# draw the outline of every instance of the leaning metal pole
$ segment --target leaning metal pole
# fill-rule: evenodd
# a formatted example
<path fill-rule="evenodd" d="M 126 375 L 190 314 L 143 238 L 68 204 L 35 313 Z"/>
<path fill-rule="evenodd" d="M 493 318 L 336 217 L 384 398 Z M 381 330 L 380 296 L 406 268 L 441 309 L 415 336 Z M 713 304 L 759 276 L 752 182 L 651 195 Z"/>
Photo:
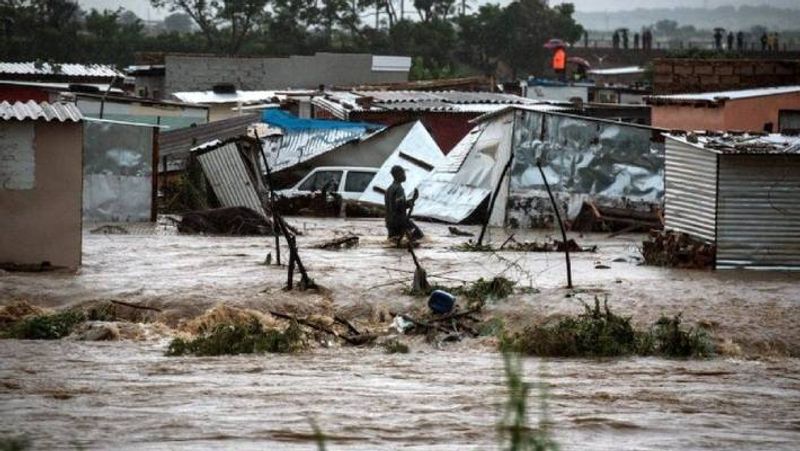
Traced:
<path fill-rule="evenodd" d="M 266 173 L 267 181 L 267 185 L 269 190 L 270 202 L 270 209 L 272 214 L 273 224 L 273 231 L 275 238 L 276 263 L 279 267 L 281 264 L 280 247 L 280 232 L 282 228 L 282 224 L 278 220 L 278 215 L 276 210 L 275 197 L 271 175 L 271 170 L 263 150 L 263 145 L 256 129 L 254 129 L 254 134 Z"/>
<path fill-rule="evenodd" d="M 537 159 L 536 164 L 538 168 L 545 186 L 552 205 L 561 231 L 565 254 L 567 274 L 567 288 L 573 288 L 572 282 L 571 263 L 569 253 L 569 247 L 567 240 L 566 231 L 560 215 L 559 210 L 541 165 L 541 159 Z"/>

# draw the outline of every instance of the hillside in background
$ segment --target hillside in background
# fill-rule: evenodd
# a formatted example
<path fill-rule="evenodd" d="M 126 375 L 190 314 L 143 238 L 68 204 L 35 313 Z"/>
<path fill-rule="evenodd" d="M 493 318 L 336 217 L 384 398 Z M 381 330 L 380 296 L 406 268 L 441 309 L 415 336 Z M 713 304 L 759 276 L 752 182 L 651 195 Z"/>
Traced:
<path fill-rule="evenodd" d="M 724 6 L 712 9 L 694 8 L 669 8 L 647 9 L 640 8 L 628 11 L 592 12 L 575 11 L 575 19 L 586 28 L 592 30 L 611 30 L 623 27 L 635 29 L 651 25 L 661 20 L 672 20 L 678 22 L 681 26 L 690 25 L 700 29 L 711 29 L 717 27 L 721 27 L 732 30 L 747 30 L 754 26 L 760 25 L 772 30 L 786 31 L 793 30 L 800 30 L 800 9 L 788 8 L 780 8 L 769 6 L 741 6 L 737 8 L 732 6 Z"/>

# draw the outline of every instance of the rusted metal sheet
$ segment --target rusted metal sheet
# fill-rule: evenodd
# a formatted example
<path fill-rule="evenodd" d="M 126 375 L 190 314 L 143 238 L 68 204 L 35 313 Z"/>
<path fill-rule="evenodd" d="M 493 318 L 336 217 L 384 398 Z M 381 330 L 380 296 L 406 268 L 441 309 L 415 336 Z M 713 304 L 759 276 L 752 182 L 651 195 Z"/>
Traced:
<path fill-rule="evenodd" d="M 789 267 L 800 270 L 800 154 L 763 154 L 759 155 L 719 154 L 719 194 L 717 232 L 717 268 L 774 268 Z"/>
<path fill-rule="evenodd" d="M 666 143 L 665 180 L 666 184 L 665 205 L 665 229 L 686 233 L 710 243 L 716 240 L 717 154 L 668 136 Z"/>
<path fill-rule="evenodd" d="M 159 134 L 159 148 L 161 156 L 169 156 L 188 152 L 192 148 L 203 143 L 216 139 L 223 141 L 229 138 L 245 134 L 249 125 L 260 122 L 259 114 L 247 114 L 196 126 L 172 131 L 166 131 Z"/>
<path fill-rule="evenodd" d="M 0 103 L 0 120 L 39 120 L 64 122 L 68 121 L 73 122 L 78 122 L 82 120 L 83 116 L 80 111 L 74 104 L 68 103 L 49 103 L 45 102 L 37 103 L 31 100 L 27 102 L 16 102 L 12 104 L 4 101 Z"/>
<path fill-rule="evenodd" d="M 229 143 L 218 148 L 200 153 L 197 158 L 200 162 L 204 172 L 222 206 L 227 207 L 243 206 L 251 209 L 266 217 L 263 207 L 258 195 L 251 173 L 247 168 L 240 152 L 235 143 Z"/>

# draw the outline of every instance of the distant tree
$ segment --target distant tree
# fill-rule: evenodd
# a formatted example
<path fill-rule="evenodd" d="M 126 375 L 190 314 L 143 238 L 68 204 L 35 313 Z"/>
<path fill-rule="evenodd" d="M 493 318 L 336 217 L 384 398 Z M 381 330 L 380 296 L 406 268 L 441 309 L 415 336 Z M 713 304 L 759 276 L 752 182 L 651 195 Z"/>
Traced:
<path fill-rule="evenodd" d="M 150 0 L 152 6 L 160 8 L 167 8 L 172 12 L 180 11 L 190 16 L 200 29 L 206 40 L 208 51 L 221 51 L 231 54 L 237 54 L 246 40 L 265 16 L 265 10 L 268 0 Z"/>
<path fill-rule="evenodd" d="M 174 13 L 165 17 L 164 21 L 164 29 L 169 32 L 190 33 L 193 29 L 193 22 L 191 17 L 184 13 Z"/>
<path fill-rule="evenodd" d="M 132 25 L 141 22 L 141 19 L 133 12 L 129 10 L 121 10 L 118 15 L 118 22 L 123 25 Z"/>
<path fill-rule="evenodd" d="M 671 36 L 675 35 L 678 28 L 678 22 L 671 20 L 664 19 L 657 22 L 654 27 L 656 32 L 662 35 Z"/>

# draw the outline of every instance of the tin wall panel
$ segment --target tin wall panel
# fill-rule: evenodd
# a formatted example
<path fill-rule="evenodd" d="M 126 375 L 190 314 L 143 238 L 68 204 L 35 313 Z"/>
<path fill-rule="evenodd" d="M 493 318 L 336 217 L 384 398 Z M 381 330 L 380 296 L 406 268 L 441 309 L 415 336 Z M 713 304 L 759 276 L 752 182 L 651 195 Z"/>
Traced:
<path fill-rule="evenodd" d="M 800 155 L 721 155 L 719 168 L 719 199 L 717 248 L 717 268 L 753 267 L 760 268 L 789 267 L 800 270 Z"/>
<path fill-rule="evenodd" d="M 266 216 L 249 172 L 235 143 L 230 143 L 217 149 L 202 154 L 198 156 L 204 172 L 221 204 L 226 207 L 232 207 L 241 206 L 246 207 Z"/>
<path fill-rule="evenodd" d="M 717 154 L 667 137 L 666 147 L 665 180 L 666 184 L 665 203 L 665 229 L 686 233 L 707 242 L 715 241 L 716 215 L 716 206 Z"/>

